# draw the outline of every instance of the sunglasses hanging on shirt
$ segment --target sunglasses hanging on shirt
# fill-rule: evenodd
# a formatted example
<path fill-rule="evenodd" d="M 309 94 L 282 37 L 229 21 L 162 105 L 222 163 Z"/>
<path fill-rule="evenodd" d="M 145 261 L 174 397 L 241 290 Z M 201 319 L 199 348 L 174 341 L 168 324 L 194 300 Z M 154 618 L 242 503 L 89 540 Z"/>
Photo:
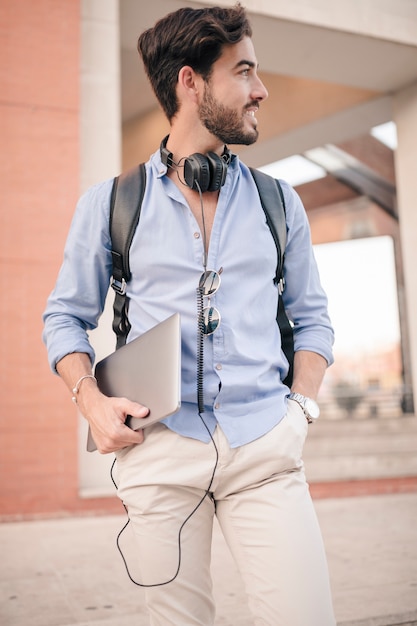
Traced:
<path fill-rule="evenodd" d="M 203 307 L 200 313 L 199 326 L 201 333 L 205 335 L 209 335 L 215 332 L 219 326 L 221 321 L 221 315 L 217 308 L 211 305 L 210 297 L 216 293 L 220 287 L 221 281 L 220 272 L 216 272 L 215 270 L 205 270 L 200 278 L 198 288 L 202 297 L 207 297 L 208 301 L 207 306 Z"/>

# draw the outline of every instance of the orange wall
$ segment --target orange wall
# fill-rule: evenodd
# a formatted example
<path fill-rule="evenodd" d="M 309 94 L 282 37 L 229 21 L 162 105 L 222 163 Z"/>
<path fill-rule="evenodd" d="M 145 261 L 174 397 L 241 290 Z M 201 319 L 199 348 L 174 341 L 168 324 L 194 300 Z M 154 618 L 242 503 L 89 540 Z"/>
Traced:
<path fill-rule="evenodd" d="M 0 275 L 1 284 L 0 392 L 0 516 L 4 518 L 61 512 L 84 508 L 77 495 L 77 420 L 68 392 L 61 381 L 50 373 L 41 336 L 42 328 L 41 315 L 61 261 L 64 241 L 79 192 L 79 67 L 80 9 L 78 0 L 1 0 L 0 5 L 0 133 L 1 140 Z"/>

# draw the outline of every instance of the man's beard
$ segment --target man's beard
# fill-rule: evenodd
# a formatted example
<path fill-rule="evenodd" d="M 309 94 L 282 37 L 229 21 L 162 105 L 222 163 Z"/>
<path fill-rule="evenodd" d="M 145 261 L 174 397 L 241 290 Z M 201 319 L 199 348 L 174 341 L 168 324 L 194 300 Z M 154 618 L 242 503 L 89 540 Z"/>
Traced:
<path fill-rule="evenodd" d="M 255 126 L 250 130 L 245 129 L 244 122 L 244 111 L 240 114 L 235 110 L 227 107 L 218 102 L 212 94 L 210 89 L 206 84 L 202 101 L 199 111 L 200 120 L 209 132 L 226 144 L 246 145 L 250 145 L 256 142 L 259 134 Z M 259 105 L 257 102 L 252 104 Z"/>

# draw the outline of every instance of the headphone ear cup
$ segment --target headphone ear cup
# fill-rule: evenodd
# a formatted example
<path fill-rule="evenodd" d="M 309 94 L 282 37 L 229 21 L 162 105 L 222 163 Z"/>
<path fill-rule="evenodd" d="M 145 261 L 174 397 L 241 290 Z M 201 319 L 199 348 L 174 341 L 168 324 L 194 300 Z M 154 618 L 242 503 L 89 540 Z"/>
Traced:
<path fill-rule="evenodd" d="M 192 189 L 198 190 L 197 183 L 203 193 L 209 189 L 210 185 L 210 168 L 208 160 L 205 156 L 199 153 L 195 153 L 184 160 L 184 179 L 187 185 Z"/>
<path fill-rule="evenodd" d="M 227 166 L 224 160 L 215 153 L 209 152 L 206 157 L 209 165 L 210 173 L 210 183 L 207 191 L 215 191 L 219 190 L 224 183 L 226 178 L 227 170 Z"/>

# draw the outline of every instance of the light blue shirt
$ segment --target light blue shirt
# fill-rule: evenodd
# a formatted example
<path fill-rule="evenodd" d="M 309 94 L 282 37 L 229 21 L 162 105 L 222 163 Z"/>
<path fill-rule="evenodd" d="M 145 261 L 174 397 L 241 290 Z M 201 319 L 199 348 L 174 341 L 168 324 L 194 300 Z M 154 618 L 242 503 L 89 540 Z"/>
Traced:
<path fill-rule="evenodd" d="M 204 420 L 212 433 L 218 422 L 232 447 L 241 446 L 263 435 L 275 426 L 285 415 L 289 390 L 282 382 L 287 374 L 288 364 L 281 348 L 281 340 L 276 318 L 278 292 L 274 280 L 277 258 L 276 247 L 266 222 L 255 184 L 248 168 L 236 157 L 229 166 L 226 181 L 220 192 L 209 244 L 207 268 L 222 271 L 220 288 L 210 301 L 221 313 L 221 325 L 213 334 L 204 338 Z M 133 339 L 177 311 L 181 316 L 182 346 L 182 401 L 180 411 L 164 421 L 167 426 L 182 435 L 208 442 L 210 438 L 197 412 L 197 285 L 203 270 L 203 237 L 196 220 L 180 190 L 167 176 L 158 150 L 146 165 L 147 181 L 139 225 L 134 236 L 130 252 L 132 279 L 128 284 L 129 318 L 132 328 L 128 340 Z M 64 260 L 54 289 L 49 298 L 44 316 L 44 340 L 47 346 L 51 368 L 55 371 L 56 363 L 70 352 L 86 352 L 94 362 L 94 352 L 88 341 L 87 330 L 95 328 L 104 306 L 111 272 L 109 225 L 109 207 L 112 179 L 90 188 L 80 199 L 72 223 L 65 248 Z M 330 365 L 332 359 L 333 332 L 327 311 L 327 298 L 321 286 L 311 244 L 310 231 L 305 211 L 297 194 L 287 183 L 281 181 L 286 202 L 287 244 L 285 254 L 285 279 L 284 303 L 294 326 L 295 350 L 309 350 L 322 355 Z"/>

